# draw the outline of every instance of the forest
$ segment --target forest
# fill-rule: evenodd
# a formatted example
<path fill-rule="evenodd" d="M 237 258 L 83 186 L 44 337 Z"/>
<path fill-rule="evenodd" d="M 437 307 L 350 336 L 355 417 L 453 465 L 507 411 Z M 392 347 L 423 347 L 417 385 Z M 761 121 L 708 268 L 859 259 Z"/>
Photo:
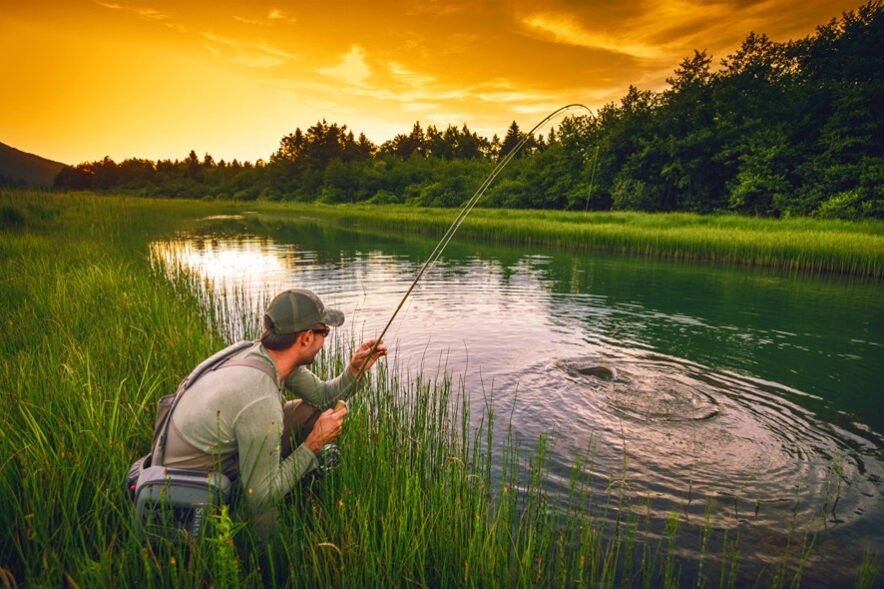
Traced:
<path fill-rule="evenodd" d="M 884 218 L 884 13 L 881 0 L 875 0 L 818 27 L 811 36 L 777 43 L 763 34 L 750 33 L 735 52 L 716 62 L 705 50 L 683 59 L 660 92 L 631 87 L 618 103 L 609 103 L 590 115 L 567 117 L 548 132 L 530 135 L 514 121 L 500 136 L 484 137 L 464 126 L 441 129 L 415 122 L 412 129 L 378 145 L 340 123 L 323 121 L 283 136 L 277 150 L 264 162 L 216 161 L 209 153 L 201 157 L 193 150 L 185 160 L 127 159 L 118 163 L 110 158 L 63 168 L 54 181 L 57 188 L 131 193 L 146 196 L 343 203 L 408 204 L 418 206 L 458 206 L 470 197 L 497 161 L 525 139 L 526 144 L 489 189 L 481 206 L 592 211 L 625 210 L 660 212 L 735 213 L 771 217 L 804 216 L 847 219 Z"/>

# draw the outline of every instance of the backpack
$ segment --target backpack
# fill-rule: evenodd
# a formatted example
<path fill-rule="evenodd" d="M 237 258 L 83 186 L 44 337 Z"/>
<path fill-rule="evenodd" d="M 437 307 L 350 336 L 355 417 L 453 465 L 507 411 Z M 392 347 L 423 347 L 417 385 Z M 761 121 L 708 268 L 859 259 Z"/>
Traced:
<path fill-rule="evenodd" d="M 175 394 L 162 397 L 158 402 L 150 452 L 137 460 L 130 467 L 126 481 L 126 492 L 135 505 L 135 529 L 138 534 L 148 538 L 178 541 L 188 537 L 197 538 L 201 532 L 205 517 L 213 507 L 229 503 L 233 486 L 229 478 L 219 471 L 210 472 L 166 467 L 162 465 L 169 424 L 175 407 L 189 388 L 206 373 L 232 366 L 248 366 L 261 371 L 275 379 L 276 375 L 272 366 L 258 358 L 236 359 L 232 357 L 255 343 L 250 341 L 241 341 L 227 347 L 203 361 L 180 382 Z"/>

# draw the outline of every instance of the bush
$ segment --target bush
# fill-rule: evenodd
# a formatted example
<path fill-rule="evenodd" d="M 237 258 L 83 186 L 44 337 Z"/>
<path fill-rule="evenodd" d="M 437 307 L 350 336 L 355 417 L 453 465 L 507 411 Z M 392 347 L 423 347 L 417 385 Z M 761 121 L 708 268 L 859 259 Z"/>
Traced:
<path fill-rule="evenodd" d="M 271 187 L 265 186 L 261 191 L 258 197 L 261 200 L 277 201 L 282 200 L 282 193 Z"/>
<path fill-rule="evenodd" d="M 626 210 L 645 211 L 654 210 L 653 201 L 649 194 L 646 184 L 642 181 L 629 178 L 619 178 L 615 182 L 612 194 L 612 209 L 617 210 Z"/>
<path fill-rule="evenodd" d="M 17 208 L 10 205 L 3 205 L 0 209 L 0 227 L 11 229 L 19 229 L 25 227 L 25 215 Z"/>
<path fill-rule="evenodd" d="M 387 190 L 381 189 L 376 192 L 367 202 L 371 204 L 401 204 L 403 201 L 398 196 Z"/>
<path fill-rule="evenodd" d="M 233 194 L 233 200 L 238 201 L 253 201 L 257 199 L 258 195 L 257 189 L 253 188 L 246 189 L 240 190 Z"/>
<path fill-rule="evenodd" d="M 855 220 L 861 218 L 862 214 L 861 209 L 862 200 L 859 187 L 850 190 L 838 193 L 832 196 L 820 205 L 815 215 L 821 218 L 834 219 Z"/>

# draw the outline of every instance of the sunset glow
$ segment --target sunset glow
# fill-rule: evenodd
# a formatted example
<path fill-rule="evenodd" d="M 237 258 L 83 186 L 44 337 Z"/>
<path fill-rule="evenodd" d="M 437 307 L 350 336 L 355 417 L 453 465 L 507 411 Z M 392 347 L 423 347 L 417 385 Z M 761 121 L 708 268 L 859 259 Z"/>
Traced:
<path fill-rule="evenodd" d="M 750 31 L 765 33 L 776 41 L 800 38 L 859 3 L 840 0 L 681 0 L 610 3 L 548 1 L 376 3 L 204 2 L 67 0 L 58 2 L 5 2 L 0 14 L 0 72 L 5 90 L 0 94 L 0 142 L 70 165 L 109 156 L 118 161 L 129 157 L 184 159 L 190 150 L 219 159 L 265 160 L 278 148 L 280 137 L 323 119 L 345 125 L 379 143 L 410 129 L 415 121 L 441 127 L 464 124 L 484 135 L 503 135 L 513 119 L 528 127 L 558 106 L 579 101 L 593 108 L 622 98 L 630 84 L 659 91 L 680 61 L 696 49 L 709 51 L 715 63 L 735 49 Z"/>

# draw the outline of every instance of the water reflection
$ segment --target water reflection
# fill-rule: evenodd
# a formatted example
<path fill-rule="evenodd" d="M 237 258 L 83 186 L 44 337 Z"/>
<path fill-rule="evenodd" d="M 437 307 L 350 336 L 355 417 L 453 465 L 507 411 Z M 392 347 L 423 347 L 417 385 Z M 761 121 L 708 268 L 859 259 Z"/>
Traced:
<path fill-rule="evenodd" d="M 441 365 L 462 377 L 481 414 L 487 401 L 499 415 L 511 415 L 516 436 L 529 442 L 546 432 L 557 433 L 550 457 L 551 497 L 565 496 L 573 460 L 592 446 L 597 487 L 602 494 L 626 468 L 630 499 L 662 516 L 676 510 L 703 522 L 707 498 L 716 501 L 715 524 L 763 531 L 755 540 L 762 558 L 761 538 L 815 522 L 826 528 L 819 544 L 855 547 L 838 551 L 852 567 L 862 546 L 884 549 L 882 500 L 882 418 L 875 396 L 884 376 L 883 305 L 876 286 L 828 279 L 799 279 L 764 273 L 573 254 L 524 252 L 515 249 L 455 243 L 417 287 L 386 338 L 399 366 L 432 372 Z M 203 227 L 192 234 L 152 244 L 152 257 L 171 272 L 184 267 L 209 280 L 205 284 L 256 327 L 261 304 L 280 290 L 295 286 L 313 289 L 329 304 L 344 311 L 357 339 L 381 330 L 434 243 L 417 238 L 345 231 L 320 223 L 225 219 Z M 578 370 L 588 362 L 613 367 L 610 379 Z"/>
<path fill-rule="evenodd" d="M 243 238 L 237 240 L 208 238 L 192 238 L 151 244 L 151 255 L 169 269 L 180 266 L 210 281 L 220 288 L 233 286 L 260 287 L 269 277 L 282 276 L 294 269 L 296 256 L 289 252 L 293 247 L 278 246 L 267 239 Z"/>

